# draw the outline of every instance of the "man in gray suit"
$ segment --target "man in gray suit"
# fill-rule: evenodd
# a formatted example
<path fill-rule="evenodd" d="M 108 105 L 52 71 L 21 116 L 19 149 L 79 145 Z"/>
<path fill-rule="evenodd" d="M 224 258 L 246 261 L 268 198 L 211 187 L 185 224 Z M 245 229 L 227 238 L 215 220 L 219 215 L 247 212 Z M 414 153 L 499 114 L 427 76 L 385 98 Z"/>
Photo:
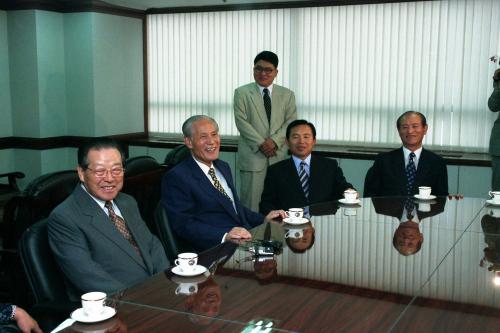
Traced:
<path fill-rule="evenodd" d="M 267 167 L 285 158 L 287 150 L 285 143 L 286 129 L 289 123 L 297 118 L 294 92 L 286 88 L 272 83 L 278 73 L 278 56 L 271 51 L 264 51 L 255 56 L 253 72 L 255 82 L 236 88 L 234 95 L 234 106 L 235 122 L 240 134 L 238 146 L 238 165 L 240 172 L 241 185 L 240 189 L 241 203 L 257 212 L 264 183 Z"/>
<path fill-rule="evenodd" d="M 123 165 L 124 155 L 120 146 L 114 140 L 97 137 L 78 149 L 78 174 L 81 181 L 70 196 L 51 213 L 48 225 L 49 243 L 57 261 L 67 280 L 70 299 L 77 300 L 82 293 L 93 291 L 116 292 L 138 283 L 150 276 L 165 269 L 169 266 L 164 250 L 160 242 L 149 230 L 141 217 L 135 200 L 131 196 L 119 192 L 123 186 L 124 170 Z"/>
<path fill-rule="evenodd" d="M 495 121 L 491 133 L 489 147 L 489 152 L 491 156 L 492 170 L 492 191 L 500 191 L 500 114 Z M 489 109 L 493 112 L 500 112 L 500 69 L 497 69 L 494 74 L 493 79 L 493 85 L 494 89 L 488 101 L 488 105 Z"/>

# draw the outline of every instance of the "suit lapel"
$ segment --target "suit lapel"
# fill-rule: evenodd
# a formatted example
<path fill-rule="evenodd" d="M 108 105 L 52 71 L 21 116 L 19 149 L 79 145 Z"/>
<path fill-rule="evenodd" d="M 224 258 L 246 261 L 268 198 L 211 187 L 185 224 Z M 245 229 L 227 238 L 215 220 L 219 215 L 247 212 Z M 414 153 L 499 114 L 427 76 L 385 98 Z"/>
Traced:
<path fill-rule="evenodd" d="M 303 202 L 307 202 L 307 199 L 304 194 L 302 186 L 300 182 L 299 176 L 295 166 L 295 164 L 292 157 L 291 157 L 287 160 L 286 167 L 286 174 L 288 174 L 291 178 L 289 183 L 292 188 L 290 189 L 290 193 L 300 193 L 301 199 L 302 197 Z M 309 181 L 310 187 L 311 185 L 311 178 L 310 176 Z M 312 167 L 311 168 L 310 166 L 310 172 L 312 172 Z M 313 165 L 311 161 L 311 166 Z"/>
<path fill-rule="evenodd" d="M 312 155 L 311 158 L 310 165 L 309 186 L 309 201 L 312 201 L 315 197 L 315 189 L 317 188 L 321 188 L 321 183 L 323 180 L 321 176 L 321 169 L 316 158 Z"/>
<path fill-rule="evenodd" d="M 131 245 L 119 232 L 101 207 L 78 185 L 76 196 L 77 195 L 79 204 L 81 205 L 83 214 L 89 216 L 91 225 L 96 229 L 96 231 L 101 233 L 129 256 L 142 267 L 145 268 L 144 262 L 136 252 Z M 120 206 L 120 211 L 124 214 Z M 126 222 L 126 216 L 124 216 L 125 220 Z"/>
<path fill-rule="evenodd" d="M 394 181 L 398 182 L 399 187 L 402 192 L 402 193 L 406 193 L 406 187 L 407 179 L 405 169 L 405 163 L 403 150 L 402 146 L 400 149 L 396 151 L 393 162 L 394 169 L 393 173 L 395 176 L 393 180 Z"/>
<path fill-rule="evenodd" d="M 269 128 L 269 121 L 268 121 L 264 106 L 262 94 L 261 96 L 259 88 L 256 83 L 254 83 L 251 89 L 251 100 L 254 105 L 254 109 L 257 113 L 262 123 L 265 128 Z M 274 100 L 273 96 L 271 96 L 272 106 L 272 111 L 274 108 Z M 273 113 L 271 111 L 271 118 Z M 274 92 L 273 90 L 273 94 L 274 96 Z"/>
<path fill-rule="evenodd" d="M 427 173 L 428 175 L 428 171 L 430 167 L 430 165 L 428 162 L 427 153 L 428 152 L 424 149 L 423 148 L 420 156 L 420 160 L 418 162 L 415 184 L 426 185 L 422 183 L 424 178 Z"/>

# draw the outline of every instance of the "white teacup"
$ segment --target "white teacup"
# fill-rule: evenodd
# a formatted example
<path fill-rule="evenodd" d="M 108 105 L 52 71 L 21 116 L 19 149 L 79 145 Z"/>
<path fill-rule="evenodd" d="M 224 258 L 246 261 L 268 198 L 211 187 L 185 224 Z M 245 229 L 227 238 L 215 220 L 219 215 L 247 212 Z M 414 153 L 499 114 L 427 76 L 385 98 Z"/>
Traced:
<path fill-rule="evenodd" d="M 430 203 L 426 203 L 420 202 L 418 205 L 418 209 L 416 210 L 423 212 L 429 212 L 431 211 L 431 207 Z"/>
<path fill-rule="evenodd" d="M 181 294 L 186 295 L 190 295 L 198 292 L 198 287 L 197 283 L 180 283 L 178 287 L 176 288 L 175 293 L 177 295 Z"/>
<path fill-rule="evenodd" d="M 286 212 L 289 218 L 294 221 L 297 221 L 302 219 L 304 214 L 304 210 L 301 208 L 288 208 L 290 209 Z"/>
<path fill-rule="evenodd" d="M 291 238 L 295 239 L 302 238 L 303 236 L 303 229 L 288 229 L 286 233 L 285 234 L 285 238 Z"/>
<path fill-rule="evenodd" d="M 422 198 L 429 198 L 431 194 L 431 187 L 425 186 L 420 186 L 419 189 L 419 197 Z"/>
<path fill-rule="evenodd" d="M 489 195 L 495 203 L 500 203 L 500 191 L 489 191 L 488 193 Z"/>
<path fill-rule="evenodd" d="M 175 265 L 179 267 L 181 271 L 190 271 L 194 270 L 197 264 L 198 256 L 196 253 L 191 253 L 188 252 L 184 253 L 180 253 L 175 261 Z"/>
<path fill-rule="evenodd" d="M 351 203 L 356 202 L 357 198 L 357 191 L 356 191 L 352 189 L 347 189 L 349 190 L 344 191 L 344 197 L 345 201 Z"/>
<path fill-rule="evenodd" d="M 355 216 L 357 215 L 357 211 L 356 208 L 351 208 L 345 207 L 347 208 L 343 208 L 343 212 L 345 216 Z"/>
<path fill-rule="evenodd" d="M 100 315 L 104 310 L 105 306 L 105 302 L 107 295 L 103 292 L 91 292 L 81 295 L 81 302 L 84 313 L 88 316 L 93 316 Z"/>

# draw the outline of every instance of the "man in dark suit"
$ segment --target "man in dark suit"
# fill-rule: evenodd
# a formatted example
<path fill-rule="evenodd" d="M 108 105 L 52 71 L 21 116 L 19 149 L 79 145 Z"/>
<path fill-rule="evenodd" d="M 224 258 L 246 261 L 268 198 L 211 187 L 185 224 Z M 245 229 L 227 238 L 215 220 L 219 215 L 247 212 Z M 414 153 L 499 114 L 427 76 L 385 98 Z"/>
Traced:
<path fill-rule="evenodd" d="M 150 276 L 165 269 L 169 266 L 164 250 L 159 240 L 151 233 L 142 219 L 136 202 L 131 196 L 119 192 L 123 186 L 124 171 L 123 166 L 124 155 L 120 146 L 113 139 L 97 138 L 83 145 L 78 151 L 78 174 L 81 181 L 70 196 L 51 213 L 48 228 L 50 246 L 58 263 L 69 283 L 69 297 L 73 300 L 79 300 L 82 293 L 93 291 L 116 292 L 138 283 Z"/>
<path fill-rule="evenodd" d="M 432 194 L 438 196 L 448 195 L 448 179 L 446 165 L 444 159 L 432 152 L 422 147 L 422 142 L 428 128 L 425 116 L 419 112 L 411 111 L 407 111 L 398 118 L 397 123 L 398 132 L 404 147 L 388 152 L 379 154 L 376 158 L 374 163 L 368 172 L 365 180 L 364 197 L 387 196 L 406 196 L 418 193 L 418 186 L 430 186 L 432 189 Z M 411 182 L 408 181 L 407 171 L 413 162 L 415 172 Z"/>
<path fill-rule="evenodd" d="M 218 131 L 218 126 L 214 119 L 207 116 L 198 115 L 191 117 L 184 122 L 182 129 L 186 146 L 191 150 L 192 156 L 177 165 L 164 176 L 162 184 L 162 203 L 166 211 L 170 223 L 176 235 L 182 238 L 192 245 L 198 251 L 207 249 L 222 242 L 227 238 L 240 239 L 249 239 L 251 235 L 248 230 L 262 223 L 266 220 L 285 216 L 284 211 L 272 211 L 266 217 L 247 208 L 242 205 L 235 190 L 229 165 L 225 162 L 218 159 L 220 146 L 220 139 Z"/>
<path fill-rule="evenodd" d="M 287 209 L 293 207 L 303 207 L 310 204 L 335 200 L 341 198 L 345 190 L 353 187 L 347 182 L 336 160 L 315 156 L 311 154 L 316 141 L 316 130 L 313 124 L 304 120 L 295 120 L 288 125 L 286 132 L 286 142 L 292 155 L 289 159 L 276 163 L 268 168 L 260 204 L 260 212 L 265 214 L 274 209 Z M 308 185 L 307 191 L 304 191 L 303 180 L 300 176 L 303 167 Z"/>

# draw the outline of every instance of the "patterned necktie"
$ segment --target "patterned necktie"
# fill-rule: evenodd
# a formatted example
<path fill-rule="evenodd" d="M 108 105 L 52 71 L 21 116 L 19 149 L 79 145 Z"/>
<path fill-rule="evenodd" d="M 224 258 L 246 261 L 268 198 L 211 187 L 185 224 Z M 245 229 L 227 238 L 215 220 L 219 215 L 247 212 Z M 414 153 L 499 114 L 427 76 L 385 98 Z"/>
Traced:
<path fill-rule="evenodd" d="M 225 196 L 229 199 L 230 199 L 229 195 L 226 192 L 223 187 L 220 183 L 217 177 L 216 178 L 215 169 L 212 167 L 211 166 L 208 173 L 210 176 L 212 178 L 214 187 L 218 190 Z"/>
<path fill-rule="evenodd" d="M 415 207 L 415 205 L 412 198 L 411 197 L 407 197 L 405 201 L 404 206 L 406 210 L 406 216 L 408 220 L 412 220 L 413 216 L 413 211 Z"/>
<path fill-rule="evenodd" d="M 405 171 L 407 179 L 407 196 L 411 196 L 413 192 L 413 187 L 415 179 L 416 173 L 416 169 L 414 161 L 415 156 L 416 156 L 414 152 L 411 152 L 409 156 L 409 161 Z"/>
<path fill-rule="evenodd" d="M 110 201 L 106 201 L 105 206 L 108 210 L 110 220 L 114 223 L 115 226 L 125 239 L 130 242 L 130 243 L 139 255 L 141 255 L 140 251 L 136 242 L 135 241 L 123 219 L 114 212 L 112 202 Z"/>
<path fill-rule="evenodd" d="M 271 114 L 271 99 L 269 95 L 269 91 L 266 87 L 263 91 L 264 95 L 263 96 L 264 105 L 267 117 L 269 122 L 270 122 Z"/>
<path fill-rule="evenodd" d="M 308 198 L 309 194 L 309 177 L 306 172 L 305 167 L 307 165 L 303 160 L 300 164 L 299 177 L 300 182 L 304 193 L 306 198 Z"/>

